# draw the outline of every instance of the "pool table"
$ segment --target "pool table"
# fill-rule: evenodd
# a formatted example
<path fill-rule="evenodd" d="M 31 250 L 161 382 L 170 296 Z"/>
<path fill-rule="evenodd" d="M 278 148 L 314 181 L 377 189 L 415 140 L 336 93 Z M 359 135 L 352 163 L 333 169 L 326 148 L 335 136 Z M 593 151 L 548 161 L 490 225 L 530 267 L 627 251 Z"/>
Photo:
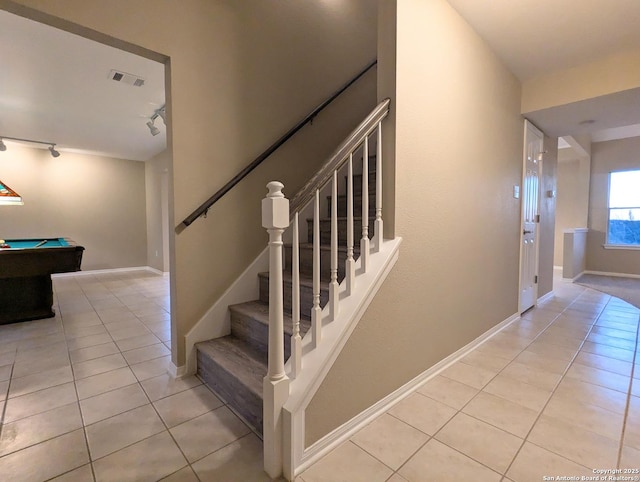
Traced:
<path fill-rule="evenodd" d="M 13 239 L 0 241 L 0 324 L 2 324 L 46 318 L 56 316 L 53 307 L 53 295 L 51 274 L 76 271 L 80 270 L 84 247 L 78 245 L 66 238 L 41 238 L 39 239 Z"/>

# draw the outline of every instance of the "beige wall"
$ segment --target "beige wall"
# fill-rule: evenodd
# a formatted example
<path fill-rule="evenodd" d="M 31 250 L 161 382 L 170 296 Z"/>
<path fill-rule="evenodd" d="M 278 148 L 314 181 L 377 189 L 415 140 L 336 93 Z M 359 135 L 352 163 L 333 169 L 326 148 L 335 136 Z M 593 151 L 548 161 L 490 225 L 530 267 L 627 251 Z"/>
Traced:
<path fill-rule="evenodd" d="M 590 200 L 589 207 L 589 230 L 587 240 L 587 270 L 614 273 L 640 274 L 640 251 L 636 250 L 605 249 L 602 245 L 606 243 L 608 190 L 609 173 L 613 171 L 640 169 L 640 137 L 636 137 L 592 144 Z"/>
<path fill-rule="evenodd" d="M 577 203 L 579 199 L 580 182 L 579 177 L 580 159 L 571 159 L 573 160 L 562 161 L 558 163 L 557 176 L 557 203 L 556 218 L 554 266 L 563 266 L 563 237 L 564 231 L 578 227 L 587 227 L 579 225 L 581 208 Z"/>
<path fill-rule="evenodd" d="M 170 58 L 170 74 L 166 81 L 170 132 L 168 142 L 171 158 L 170 210 L 173 228 L 290 127 L 376 56 L 376 9 L 375 0 L 351 0 L 347 2 L 319 2 L 244 0 L 163 0 L 109 0 L 0 0 L 0 7 L 114 44 L 119 40 L 126 42 Z M 313 124 L 218 203 L 205 220 L 200 220 L 168 240 L 174 248 L 172 255 L 172 318 L 177 321 L 172 360 L 177 365 L 185 364 L 184 336 L 264 247 L 267 237 L 260 225 L 260 201 L 266 192 L 265 184 L 274 178 L 285 182 L 285 193 L 291 196 L 316 169 L 319 163 L 375 105 L 375 76 L 374 72 L 317 118 Z"/>
<path fill-rule="evenodd" d="M 85 247 L 82 265 L 83 270 L 106 269 L 147 265 L 145 202 L 145 165 L 140 162 L 63 152 L 59 158 L 52 158 L 48 150 L 9 145 L 6 152 L 0 153 L 0 178 L 23 197 L 24 206 L 0 206 L 0 238 L 68 237 Z"/>
<path fill-rule="evenodd" d="M 168 251 L 168 233 L 169 229 L 168 208 L 169 203 L 168 194 L 168 169 L 170 165 L 170 151 L 166 150 L 145 162 L 146 217 L 147 221 L 147 265 L 158 270 L 165 272 L 169 272 Z"/>
<path fill-rule="evenodd" d="M 521 183 L 523 123 L 520 113 L 520 84 L 467 23 L 443 0 L 403 0 L 397 2 L 396 91 L 391 103 L 395 105 L 396 213 L 395 233 L 403 238 L 398 261 L 306 410 L 306 446 L 312 443 L 517 311 L 519 260 L 520 203 L 513 196 L 513 186 Z M 393 61 L 384 60 L 380 51 L 380 67 L 393 68 Z M 393 21 L 393 11 L 387 18 L 380 21 Z M 385 45 L 394 40 L 380 39 Z M 384 70 L 381 75 L 395 75 Z"/>

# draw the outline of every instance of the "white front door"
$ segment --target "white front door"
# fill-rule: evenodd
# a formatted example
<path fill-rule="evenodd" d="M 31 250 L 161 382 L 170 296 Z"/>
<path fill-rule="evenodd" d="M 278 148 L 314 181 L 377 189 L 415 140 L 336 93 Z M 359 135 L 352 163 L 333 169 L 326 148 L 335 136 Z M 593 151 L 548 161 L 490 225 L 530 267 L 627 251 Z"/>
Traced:
<path fill-rule="evenodd" d="M 523 175 L 521 206 L 521 246 L 520 269 L 519 310 L 520 314 L 535 305 L 537 300 L 538 242 L 539 206 L 540 192 L 540 179 L 542 163 L 541 155 L 543 148 L 543 133 L 529 122 L 525 120 Z"/>

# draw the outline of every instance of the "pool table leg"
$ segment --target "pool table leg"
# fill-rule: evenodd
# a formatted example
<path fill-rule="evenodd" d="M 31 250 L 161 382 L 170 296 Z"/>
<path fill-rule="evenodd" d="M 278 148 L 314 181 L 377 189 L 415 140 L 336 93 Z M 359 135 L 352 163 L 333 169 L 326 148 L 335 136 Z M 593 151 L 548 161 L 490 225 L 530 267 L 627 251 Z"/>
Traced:
<path fill-rule="evenodd" d="M 53 307 L 53 297 L 51 276 L 47 274 L 38 276 L 6 278 L 0 280 L 0 324 L 46 318 L 56 316 Z"/>

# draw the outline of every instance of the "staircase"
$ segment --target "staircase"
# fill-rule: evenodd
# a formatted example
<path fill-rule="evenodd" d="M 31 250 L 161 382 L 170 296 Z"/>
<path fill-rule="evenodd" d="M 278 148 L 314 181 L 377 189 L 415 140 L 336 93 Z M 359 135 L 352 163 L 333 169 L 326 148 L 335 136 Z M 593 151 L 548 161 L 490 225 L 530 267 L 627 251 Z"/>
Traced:
<path fill-rule="evenodd" d="M 254 428 L 257 433 L 262 434 L 263 422 L 263 379 L 267 373 L 269 308 L 269 272 L 259 274 L 259 299 L 230 306 L 231 331 L 230 335 L 196 344 L 198 376 Z M 300 243 L 300 335 L 304 337 L 311 325 L 313 256 L 313 219 L 307 219 L 308 243 Z M 329 195 L 324 213 L 328 217 L 320 219 L 320 306 L 324 308 L 329 298 L 331 226 L 330 215 L 332 199 Z M 284 292 L 284 336 L 285 361 L 291 354 L 292 316 L 292 281 L 291 270 L 292 246 L 284 244 L 285 269 L 283 274 Z M 347 201 L 345 180 L 337 197 L 338 216 L 338 281 L 342 282 L 345 276 L 345 260 L 347 256 Z M 355 243 L 354 258 L 359 257 L 359 241 L 362 236 L 362 174 L 353 174 L 354 233 Z M 369 197 L 369 238 L 373 237 L 375 212 L 376 156 L 371 154 L 368 161 Z"/>

